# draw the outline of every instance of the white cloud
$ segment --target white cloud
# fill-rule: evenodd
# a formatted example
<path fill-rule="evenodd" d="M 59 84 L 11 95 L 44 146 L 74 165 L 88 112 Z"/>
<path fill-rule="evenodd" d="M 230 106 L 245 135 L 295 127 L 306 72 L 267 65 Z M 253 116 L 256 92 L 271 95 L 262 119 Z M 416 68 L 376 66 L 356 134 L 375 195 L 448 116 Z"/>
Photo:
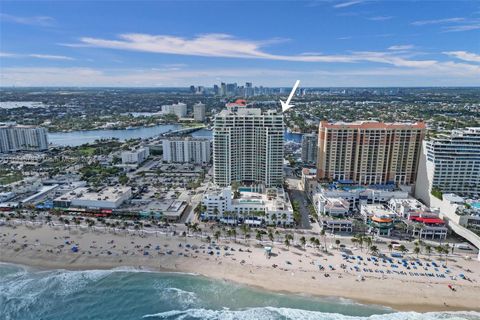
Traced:
<path fill-rule="evenodd" d="M 453 26 L 448 26 L 443 28 L 443 31 L 446 32 L 460 32 L 467 31 L 476 30 L 480 29 L 480 23 L 476 23 L 478 24 L 465 24 Z"/>
<path fill-rule="evenodd" d="M 339 3 L 333 6 L 335 8 L 343 8 L 352 6 L 364 2 L 364 0 L 353 0 L 355 1 L 351 1 Z"/>
<path fill-rule="evenodd" d="M 173 70 L 167 67 L 163 67 L 147 69 L 101 69 L 74 67 L 56 68 L 49 67 L 39 68 L 18 67 L 4 68 L 0 76 L 0 86 L 119 86 L 123 87 L 174 86 L 186 86 L 193 84 L 209 86 L 220 81 L 232 81 L 242 82 L 254 79 L 257 84 L 272 86 L 287 86 L 300 77 L 304 86 L 400 86 L 471 85 L 480 85 L 480 66 L 463 63 L 444 62 L 435 64 L 425 69 L 383 67 L 385 68 L 350 68 L 346 70 L 334 70 L 310 69 L 306 71 L 286 69 L 257 69 L 249 68 L 182 70 Z"/>
<path fill-rule="evenodd" d="M 34 58 L 38 59 L 55 60 L 67 60 L 71 61 L 75 60 L 74 58 L 62 55 L 41 54 L 34 53 L 28 54 L 10 53 L 4 52 L 0 52 L 0 57 L 11 58 Z"/>
<path fill-rule="evenodd" d="M 451 51 L 449 52 L 442 52 L 445 54 L 449 56 L 452 56 L 458 59 L 466 61 L 475 62 L 480 62 L 480 55 L 478 54 L 468 52 L 464 51 Z"/>
<path fill-rule="evenodd" d="M 405 50 L 409 50 L 414 48 L 414 45 L 393 45 L 388 48 L 388 50 L 397 51 Z"/>
<path fill-rule="evenodd" d="M 451 23 L 462 22 L 466 20 L 465 18 L 461 17 L 455 17 L 451 18 L 438 19 L 430 20 L 420 20 L 412 22 L 411 25 L 420 26 L 426 25 L 441 24 Z"/>
<path fill-rule="evenodd" d="M 118 40 L 113 40 L 85 37 L 81 38 L 81 43 L 75 44 L 64 44 L 73 47 L 99 47 L 111 49 L 167 54 L 213 57 L 260 59 L 300 62 L 344 63 L 369 62 L 381 63 L 404 67 L 405 66 L 416 67 L 429 66 L 436 62 L 432 60 L 410 60 L 393 52 L 353 52 L 349 54 L 335 55 L 308 54 L 302 53 L 295 55 L 285 55 L 271 54 L 262 50 L 266 45 L 280 41 L 277 39 L 262 41 L 242 40 L 226 34 L 206 34 L 191 38 L 185 38 L 167 35 L 131 34 L 121 34 Z"/>
<path fill-rule="evenodd" d="M 74 58 L 66 56 L 61 55 L 57 55 L 39 54 L 30 54 L 27 56 L 40 59 L 57 60 L 75 60 Z"/>
<path fill-rule="evenodd" d="M 46 26 L 50 26 L 54 24 L 55 23 L 55 19 L 51 17 L 47 16 L 34 16 L 28 17 L 16 16 L 3 13 L 0 13 L 0 21 L 11 22 L 19 24 L 30 25 Z"/>
<path fill-rule="evenodd" d="M 393 18 L 392 16 L 373 16 L 375 17 L 371 17 L 367 18 L 367 20 L 376 21 L 384 21 L 389 20 Z"/>

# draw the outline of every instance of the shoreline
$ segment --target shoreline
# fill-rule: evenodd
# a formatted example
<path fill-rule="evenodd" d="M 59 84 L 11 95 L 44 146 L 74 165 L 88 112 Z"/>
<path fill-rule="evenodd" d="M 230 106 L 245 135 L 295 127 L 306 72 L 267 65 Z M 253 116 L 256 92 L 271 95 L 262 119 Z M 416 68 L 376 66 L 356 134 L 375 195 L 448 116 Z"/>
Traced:
<path fill-rule="evenodd" d="M 84 265 L 69 266 L 58 264 L 51 264 L 46 267 L 45 263 L 37 264 L 33 263 L 28 265 L 17 261 L 5 261 L 1 259 L 0 264 L 5 264 L 23 267 L 32 268 L 36 270 L 45 271 L 63 270 L 70 271 L 95 271 L 99 270 L 104 271 L 129 272 L 139 272 L 194 276 L 198 276 L 213 280 L 228 282 L 266 292 L 280 294 L 302 296 L 312 298 L 339 300 L 346 299 L 352 304 L 356 304 L 367 305 L 386 309 L 386 311 L 399 312 L 406 312 L 411 311 L 420 313 L 433 312 L 480 312 L 480 308 L 476 310 L 467 310 L 460 308 L 455 308 L 436 305 L 396 304 L 379 304 L 367 299 L 354 298 L 343 296 L 308 294 L 303 292 L 299 292 L 284 290 L 277 290 L 257 285 L 247 284 L 243 282 L 239 282 L 226 278 L 218 278 L 198 273 L 178 271 L 167 269 L 152 269 L 148 267 L 139 266 L 119 265 L 106 266 Z"/>
<path fill-rule="evenodd" d="M 30 234 L 42 239 L 38 245 L 29 244 L 25 249 L 18 250 L 18 246 L 2 243 L 0 261 L 45 270 L 109 270 L 117 268 L 124 268 L 147 272 L 176 273 L 201 276 L 211 279 L 225 281 L 265 291 L 286 294 L 322 298 L 347 299 L 357 303 L 389 308 L 398 311 L 434 312 L 439 311 L 480 311 L 477 299 L 480 293 L 480 286 L 475 278 L 475 283 L 455 283 L 456 293 L 446 287 L 451 282 L 436 278 L 429 281 L 415 281 L 399 278 L 377 278 L 373 276 L 365 275 L 365 281 L 359 281 L 356 276 L 347 272 L 329 271 L 328 278 L 314 266 L 308 269 L 305 259 L 317 260 L 340 259 L 335 251 L 332 256 L 320 256 L 294 248 L 288 250 L 275 247 L 277 257 L 265 258 L 262 248 L 221 240 L 219 246 L 228 246 L 238 248 L 233 256 L 213 256 L 200 254 L 191 256 L 159 254 L 144 255 L 142 248 L 153 243 L 162 243 L 165 248 L 179 252 L 179 244 L 206 244 L 195 238 L 182 239 L 166 236 L 154 237 L 127 236 L 118 234 L 91 232 L 76 233 L 72 230 L 57 230 L 47 227 L 31 229 L 19 225 L 16 229 L 0 227 L 0 233 L 16 234 L 17 239 Z M 108 255 L 98 248 L 89 250 L 87 243 L 94 243 L 97 247 L 101 241 L 126 248 L 130 245 L 140 248 L 136 254 L 129 247 L 128 255 Z M 59 253 L 48 251 L 55 247 L 53 242 L 64 243 L 63 235 L 80 247 L 80 252 L 74 253 L 67 248 Z M 276 268 L 269 266 L 274 262 L 279 263 L 278 255 L 293 262 L 286 268 Z M 241 248 L 249 248 L 251 253 L 237 251 Z M 300 267 L 290 265 L 297 265 L 297 261 L 303 261 Z M 45 239 L 58 238 L 50 243 Z M 239 263 L 240 258 L 245 262 Z"/>

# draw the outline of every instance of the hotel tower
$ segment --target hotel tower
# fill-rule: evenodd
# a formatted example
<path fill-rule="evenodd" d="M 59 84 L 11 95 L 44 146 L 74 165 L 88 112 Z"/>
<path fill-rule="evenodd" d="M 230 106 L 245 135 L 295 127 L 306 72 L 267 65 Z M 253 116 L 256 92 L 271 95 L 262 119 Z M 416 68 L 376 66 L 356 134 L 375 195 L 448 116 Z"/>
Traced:
<path fill-rule="evenodd" d="M 319 126 L 317 170 L 317 179 L 322 180 L 341 180 L 363 185 L 382 184 L 392 183 L 400 185 L 412 185 L 416 179 L 418 163 L 425 131 L 425 126 L 424 122 L 410 123 L 387 123 L 372 121 L 361 121 L 349 123 L 340 122 L 332 123 L 322 121 Z"/>

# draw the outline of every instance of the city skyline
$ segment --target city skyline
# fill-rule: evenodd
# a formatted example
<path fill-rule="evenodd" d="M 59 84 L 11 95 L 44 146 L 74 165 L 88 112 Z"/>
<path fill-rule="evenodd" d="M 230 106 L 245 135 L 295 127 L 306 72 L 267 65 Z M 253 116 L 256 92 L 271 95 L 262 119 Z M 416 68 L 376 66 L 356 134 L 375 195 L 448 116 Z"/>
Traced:
<path fill-rule="evenodd" d="M 2 2 L 0 65 L 1 69 L 0 86 L 65 86 L 184 87 L 193 84 L 207 86 L 222 82 L 243 82 L 251 81 L 268 86 L 289 86 L 300 77 L 303 87 L 366 86 L 480 86 L 480 57 L 477 39 L 480 31 L 480 7 L 473 1 L 451 2 L 426 2 L 328 1 L 236 2 L 232 1 L 170 2 L 121 2 L 114 5 L 110 2 L 28 2 Z M 246 12 L 245 17 L 234 12 Z"/>

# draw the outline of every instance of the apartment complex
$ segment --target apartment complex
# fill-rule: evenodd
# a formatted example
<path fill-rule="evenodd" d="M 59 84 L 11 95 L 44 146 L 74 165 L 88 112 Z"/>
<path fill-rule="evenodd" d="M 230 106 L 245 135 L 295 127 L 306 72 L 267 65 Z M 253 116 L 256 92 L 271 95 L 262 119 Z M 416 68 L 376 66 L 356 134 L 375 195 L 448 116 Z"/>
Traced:
<path fill-rule="evenodd" d="M 234 181 L 239 181 L 245 183 L 262 184 L 268 187 L 273 186 L 281 186 L 283 182 L 283 133 L 284 129 L 283 116 L 272 110 L 262 113 L 261 109 L 247 108 L 244 103 L 227 104 L 227 109 L 217 114 L 214 121 L 213 144 L 214 182 L 220 186 L 228 186 Z"/>
<path fill-rule="evenodd" d="M 349 123 L 340 122 L 332 123 L 322 121 L 319 126 L 317 176 L 318 180 L 331 180 L 350 181 L 360 185 L 383 184 L 394 183 L 400 185 L 412 185 L 416 179 L 418 162 L 421 151 L 422 142 L 425 134 L 425 126 L 424 122 L 410 123 L 385 123 L 373 121 L 361 121 Z"/>
<path fill-rule="evenodd" d="M 304 134 L 302 137 L 301 149 L 302 151 L 301 156 L 302 162 L 307 163 L 316 164 L 317 160 L 318 142 L 318 135 L 316 134 Z"/>
<path fill-rule="evenodd" d="M 449 135 L 444 135 L 434 139 L 425 142 L 420 164 L 419 175 L 419 179 L 417 183 L 417 196 L 426 202 L 433 187 L 444 193 L 454 193 L 463 196 L 478 196 L 480 193 L 480 127 L 475 128 L 469 128 L 462 130 L 455 130 Z"/>
<path fill-rule="evenodd" d="M 195 163 L 200 164 L 205 163 L 209 163 L 211 159 L 211 152 L 210 141 L 205 139 L 179 138 L 170 138 L 162 141 L 163 149 L 163 161 L 169 162 L 186 163 Z"/>
<path fill-rule="evenodd" d="M 163 105 L 162 108 L 162 112 L 165 114 L 174 114 L 179 118 L 185 118 L 187 114 L 187 105 L 184 103 L 176 103 L 178 104 L 167 105 Z"/>
<path fill-rule="evenodd" d="M 205 104 L 199 103 L 195 104 L 194 103 L 193 110 L 194 120 L 200 122 L 205 122 L 206 110 Z"/>
<path fill-rule="evenodd" d="M 132 151 L 125 151 L 121 153 L 122 163 L 123 164 L 140 164 L 146 160 L 150 154 L 148 146 L 143 148 L 140 148 L 136 150 Z"/>
<path fill-rule="evenodd" d="M 16 125 L 5 125 L 0 127 L 0 153 L 16 152 L 21 151 L 42 151 L 48 149 L 48 145 L 47 130 L 44 128 L 32 126 Z"/>

